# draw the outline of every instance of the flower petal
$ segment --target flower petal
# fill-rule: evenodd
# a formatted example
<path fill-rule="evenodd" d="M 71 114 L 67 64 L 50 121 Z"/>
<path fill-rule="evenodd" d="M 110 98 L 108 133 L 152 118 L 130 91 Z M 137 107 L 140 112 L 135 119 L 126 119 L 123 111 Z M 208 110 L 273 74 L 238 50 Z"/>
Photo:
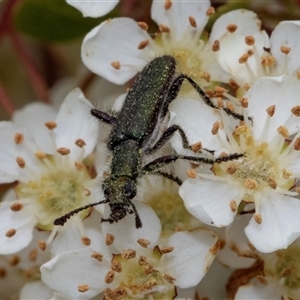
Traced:
<path fill-rule="evenodd" d="M 41 281 L 32 281 L 34 282 L 29 282 L 24 285 L 20 293 L 20 298 L 18 299 L 50 299 L 53 293 L 54 292 Z"/>

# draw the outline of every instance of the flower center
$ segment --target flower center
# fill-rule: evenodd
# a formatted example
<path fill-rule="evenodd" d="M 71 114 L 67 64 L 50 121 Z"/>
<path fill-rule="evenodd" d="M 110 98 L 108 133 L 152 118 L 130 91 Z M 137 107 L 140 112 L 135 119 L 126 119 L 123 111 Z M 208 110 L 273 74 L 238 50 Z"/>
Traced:
<path fill-rule="evenodd" d="M 15 189 L 19 198 L 35 198 L 37 206 L 35 208 L 38 212 L 36 216 L 39 222 L 38 227 L 41 229 L 45 229 L 50 230 L 55 219 L 77 208 L 86 204 L 84 200 L 89 194 L 88 190 L 84 189 L 84 183 L 90 179 L 88 172 L 84 169 L 78 170 L 72 166 L 64 166 L 64 169 L 59 162 L 54 162 L 51 168 L 47 169 L 42 176 L 24 183 L 19 183 Z"/>

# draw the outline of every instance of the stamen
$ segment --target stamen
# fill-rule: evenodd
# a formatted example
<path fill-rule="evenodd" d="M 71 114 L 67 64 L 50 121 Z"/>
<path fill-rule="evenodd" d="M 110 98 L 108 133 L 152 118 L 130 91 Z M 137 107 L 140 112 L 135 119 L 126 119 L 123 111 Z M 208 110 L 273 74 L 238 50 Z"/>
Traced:
<path fill-rule="evenodd" d="M 148 29 L 148 24 L 144 22 L 139 22 L 137 23 L 139 27 L 143 30 L 147 31 Z"/>
<path fill-rule="evenodd" d="M 228 24 L 226 28 L 230 33 L 234 33 L 238 27 L 236 24 Z"/>
<path fill-rule="evenodd" d="M 102 262 L 103 258 L 103 255 L 101 253 L 97 252 L 92 252 L 94 253 L 90 256 L 93 258 L 94 258 L 100 262 Z"/>
<path fill-rule="evenodd" d="M 90 288 L 90 286 L 86 284 L 82 284 L 84 285 L 79 285 L 77 288 L 79 292 L 87 292 Z"/>
<path fill-rule="evenodd" d="M 15 212 L 19 211 L 23 209 L 23 204 L 16 202 L 17 203 L 13 203 L 10 208 L 11 210 Z"/>
<path fill-rule="evenodd" d="M 136 255 L 136 251 L 132 249 L 128 249 L 124 251 L 123 251 L 121 255 L 122 258 L 126 259 L 130 259 L 135 257 Z"/>
<path fill-rule="evenodd" d="M 107 246 L 111 246 L 109 245 L 113 244 L 115 238 L 112 234 L 108 233 L 106 235 L 106 240 L 105 241 Z"/>
<path fill-rule="evenodd" d="M 289 53 L 291 50 L 291 48 L 286 46 L 281 46 L 280 48 L 281 52 L 285 54 L 289 54 Z"/>
<path fill-rule="evenodd" d="M 14 138 L 15 143 L 18 145 L 23 143 L 24 139 L 24 135 L 21 133 L 15 133 Z"/>
<path fill-rule="evenodd" d="M 171 252 L 175 249 L 174 248 L 173 246 L 168 246 L 160 248 L 161 255 L 162 254 L 166 254 Z"/>
<path fill-rule="evenodd" d="M 246 36 L 245 38 L 245 42 L 248 46 L 252 46 L 255 42 L 255 38 L 252 36 Z"/>
<path fill-rule="evenodd" d="M 61 147 L 56 150 L 56 151 L 63 156 L 70 154 L 71 150 L 70 152 L 70 149 L 63 147 Z"/>
<path fill-rule="evenodd" d="M 81 139 L 77 139 L 75 142 L 75 143 L 79 148 L 83 148 L 85 145 L 86 147 L 86 145 L 85 141 Z"/>
<path fill-rule="evenodd" d="M 26 164 L 24 159 L 20 157 L 18 157 L 17 156 L 16 161 L 19 167 L 23 169 L 24 168 Z"/>
<path fill-rule="evenodd" d="M 215 40 L 212 46 L 212 51 L 215 52 L 219 51 L 220 49 L 220 44 L 219 40 Z"/>
<path fill-rule="evenodd" d="M 296 116 L 296 117 L 300 117 L 300 106 L 294 106 L 291 110 L 292 114 Z"/>
<path fill-rule="evenodd" d="M 57 127 L 57 123 L 53 121 L 48 121 L 50 122 L 46 122 L 44 125 L 49 129 L 47 130 L 52 130 L 56 128 Z"/>
<path fill-rule="evenodd" d="M 121 263 L 116 261 L 112 261 L 111 266 L 111 267 L 114 272 L 118 272 L 118 273 L 122 272 L 122 267 Z"/>
<path fill-rule="evenodd" d="M 209 16 L 210 16 L 215 13 L 215 11 L 214 7 L 209 7 L 207 11 L 206 10 L 206 15 Z"/>
<path fill-rule="evenodd" d="M 255 213 L 253 217 L 254 219 L 257 223 L 257 224 L 261 224 L 262 222 L 262 215 L 258 213 Z"/>
<path fill-rule="evenodd" d="M 104 280 L 106 284 L 108 284 L 112 283 L 115 277 L 115 275 L 113 271 L 109 271 L 106 275 Z"/>
<path fill-rule="evenodd" d="M 231 200 L 230 204 L 230 208 L 233 213 L 235 213 L 237 210 L 237 204 L 235 200 Z"/>
<path fill-rule="evenodd" d="M 194 17 L 190 16 L 189 17 L 189 22 L 192 27 L 196 28 L 197 27 L 197 23 Z"/>
<path fill-rule="evenodd" d="M 37 150 L 34 154 L 37 159 L 45 159 L 47 156 L 47 154 L 40 150 Z"/>
<path fill-rule="evenodd" d="M 111 64 L 111 66 L 117 70 L 119 70 L 121 67 L 121 65 L 119 61 L 112 61 Z"/>
<path fill-rule="evenodd" d="M 170 32 L 170 28 L 168 26 L 161 24 L 160 23 L 159 28 L 160 32 L 165 33 L 169 33 Z"/>
<path fill-rule="evenodd" d="M 147 246 L 151 243 L 149 242 L 151 241 L 144 239 L 141 238 L 137 240 L 137 243 L 141 245 L 142 247 L 147 248 Z"/>
<path fill-rule="evenodd" d="M 165 0 L 164 7 L 165 10 L 169 10 L 172 6 L 172 1 L 170 0 Z"/>
<path fill-rule="evenodd" d="M 171 284 L 175 284 L 174 283 L 176 279 L 170 275 L 169 274 L 165 274 L 163 277 L 165 280 Z"/>
<path fill-rule="evenodd" d="M 289 131 L 288 133 L 288 128 L 284 126 L 279 126 L 277 129 L 277 131 L 282 137 L 287 138 L 290 136 Z"/>
<path fill-rule="evenodd" d="M 266 109 L 266 111 L 270 117 L 274 117 L 272 116 L 274 115 L 276 106 L 274 105 L 271 106 Z"/>
<path fill-rule="evenodd" d="M 9 238 L 14 236 L 16 233 L 16 229 L 12 229 L 14 228 L 10 229 L 6 232 L 5 236 Z"/>
<path fill-rule="evenodd" d="M 202 147 L 202 143 L 200 142 L 198 142 L 196 143 L 191 146 L 191 150 L 195 153 L 197 153 L 201 151 Z"/>
<path fill-rule="evenodd" d="M 137 48 L 139 50 L 141 50 L 147 47 L 149 43 L 149 40 L 145 40 L 141 42 L 140 43 Z"/>
<path fill-rule="evenodd" d="M 90 238 L 86 237 L 82 237 L 81 239 L 82 243 L 86 246 L 90 246 L 91 242 Z"/>
<path fill-rule="evenodd" d="M 46 249 L 46 242 L 45 242 L 41 240 L 39 240 L 38 243 L 39 248 L 43 251 Z"/>

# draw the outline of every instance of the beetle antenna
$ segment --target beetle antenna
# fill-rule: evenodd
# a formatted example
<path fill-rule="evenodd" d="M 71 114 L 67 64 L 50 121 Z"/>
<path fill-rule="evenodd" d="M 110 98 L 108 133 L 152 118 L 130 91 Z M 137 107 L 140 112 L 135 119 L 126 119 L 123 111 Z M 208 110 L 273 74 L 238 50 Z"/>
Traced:
<path fill-rule="evenodd" d="M 135 215 L 135 219 L 136 227 L 137 229 L 142 227 L 142 223 L 136 208 L 134 204 L 132 202 L 131 205 L 133 209 Z"/>
<path fill-rule="evenodd" d="M 97 202 L 86 205 L 78 208 L 58 218 L 54 220 L 54 225 L 59 225 L 63 226 L 68 220 L 69 219 L 75 214 L 76 214 L 81 211 L 97 205 L 106 203 L 109 201 L 107 200 L 104 200 Z"/>

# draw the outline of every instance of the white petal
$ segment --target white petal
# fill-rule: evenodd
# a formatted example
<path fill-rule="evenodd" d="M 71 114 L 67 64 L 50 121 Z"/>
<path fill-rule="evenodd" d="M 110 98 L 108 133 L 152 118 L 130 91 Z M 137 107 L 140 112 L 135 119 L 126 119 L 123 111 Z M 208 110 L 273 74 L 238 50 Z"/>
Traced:
<path fill-rule="evenodd" d="M 38 299 L 47 299 L 51 298 L 53 291 L 42 282 L 40 281 L 32 281 L 34 282 L 29 282 L 24 285 L 21 291 L 19 300 Z"/>
<path fill-rule="evenodd" d="M 37 161 L 34 156 L 32 152 L 35 152 L 37 149 L 34 139 L 30 132 L 23 127 L 18 126 L 10 122 L 4 122 L 4 121 L 0 123 L 0 141 L 1 139 L 0 148 L 0 182 L 3 183 L 11 182 L 17 180 L 21 181 L 26 180 L 23 175 L 26 171 L 26 167 L 22 169 L 17 165 L 16 158 L 19 157 L 24 159 L 26 166 L 28 166 L 33 170 L 37 168 Z M 16 134 L 23 134 L 24 140 L 22 143 L 16 144 L 14 138 Z"/>
<path fill-rule="evenodd" d="M 192 1 L 187 4 L 185 0 L 179 1 L 172 1 L 172 5 L 170 9 L 164 9 L 165 2 L 158 0 L 154 0 L 152 4 L 151 13 L 152 18 L 158 25 L 162 24 L 168 26 L 171 30 L 171 34 L 176 36 L 177 40 L 181 39 L 184 35 L 193 34 L 197 32 L 200 34 L 203 30 L 208 20 L 208 16 L 205 14 L 210 6 L 210 1 Z M 193 17 L 196 21 L 197 27 L 195 28 L 191 26 L 189 21 L 189 17 Z"/>
<path fill-rule="evenodd" d="M 27 105 L 23 108 L 15 112 L 12 118 L 14 123 L 18 125 L 23 126 L 29 130 L 33 135 L 36 142 L 40 150 L 44 151 L 44 152 L 49 154 L 53 154 L 52 149 L 53 149 L 52 142 L 51 137 L 50 139 L 49 131 L 45 125 L 46 122 L 55 120 L 57 113 L 56 109 L 51 105 L 39 102 L 35 102 Z"/>
<path fill-rule="evenodd" d="M 270 39 L 271 43 L 271 47 L 272 55 L 274 55 L 277 61 L 275 67 L 277 75 L 287 72 L 292 75 L 296 75 L 295 72 L 299 70 L 300 64 L 299 60 L 300 44 L 299 38 L 300 32 L 300 21 L 285 21 L 278 24 L 273 31 Z M 290 47 L 291 49 L 288 55 L 281 52 L 280 48 L 281 46 Z M 286 61 L 289 63 L 285 67 Z"/>
<path fill-rule="evenodd" d="M 12 254 L 17 252 L 24 248 L 29 244 L 32 239 L 33 235 L 33 229 L 36 223 L 36 220 L 33 214 L 31 205 L 24 204 L 24 208 L 19 211 L 12 211 L 10 206 L 17 201 L 6 201 L 1 203 L 0 210 L 0 217 L 1 221 L 0 232 L 0 254 Z M 12 236 L 7 238 L 6 233 L 13 228 L 17 232 Z"/>
<path fill-rule="evenodd" d="M 57 147 L 65 147 L 71 150 L 70 156 L 74 159 L 80 157 L 82 149 L 81 149 L 74 143 L 78 139 L 82 139 L 86 144 L 84 147 L 84 158 L 93 151 L 97 141 L 98 132 L 99 126 L 97 122 L 91 117 L 90 112 L 92 105 L 86 99 L 80 89 L 77 88 L 69 93 L 62 105 L 56 120 L 57 126 L 54 131 L 56 138 Z"/>
<path fill-rule="evenodd" d="M 41 271 L 42 281 L 51 288 L 72 299 L 91 299 L 97 295 L 107 286 L 104 281 L 105 276 L 109 270 L 110 264 L 104 260 L 101 262 L 91 257 L 93 251 L 89 249 L 82 249 L 78 250 L 64 252 L 56 256 L 52 260 L 41 266 Z M 77 288 L 82 285 L 89 285 L 89 290 L 85 292 L 79 292 Z"/>
<path fill-rule="evenodd" d="M 261 25 L 261 21 L 257 17 L 255 13 L 251 11 L 243 9 L 239 9 L 237 10 L 231 11 L 225 14 L 218 18 L 214 24 L 210 37 L 210 41 L 212 44 L 215 40 L 219 40 L 227 31 L 226 27 L 230 24 L 234 24 L 238 26 L 235 32 L 246 36 L 254 34 L 260 30 Z"/>
<path fill-rule="evenodd" d="M 191 232 L 177 232 L 170 237 L 167 243 L 168 246 L 173 246 L 174 250 L 162 257 L 162 261 L 165 266 L 165 272 L 176 279 L 176 286 L 183 288 L 188 288 L 197 285 L 207 272 L 212 262 L 215 257 L 217 248 L 214 248 L 218 240 L 217 235 L 206 229 L 198 229 Z"/>
<path fill-rule="evenodd" d="M 119 0 L 92 0 L 86 1 L 70 0 L 66 0 L 66 2 L 76 8 L 80 11 L 81 11 L 84 17 L 95 17 L 93 18 L 99 17 L 105 15 L 112 10 L 118 4 Z"/>
<path fill-rule="evenodd" d="M 144 67 L 149 59 L 154 57 L 154 52 L 151 48 L 151 43 L 143 50 L 138 50 L 138 45 L 143 41 L 152 39 L 145 31 L 138 27 L 137 23 L 131 19 L 127 18 L 118 18 L 108 20 L 88 33 L 83 41 L 81 54 L 84 64 L 93 72 L 117 84 L 123 84 L 134 76 L 139 71 Z M 118 70 L 111 66 L 111 63 L 116 61 L 121 63 L 121 68 Z"/>
<path fill-rule="evenodd" d="M 150 243 L 149 247 L 154 247 L 157 243 L 161 230 L 161 226 L 160 222 L 158 218 L 152 209 L 146 204 L 140 201 L 133 201 L 134 205 L 135 205 L 142 223 L 142 228 L 136 229 L 135 224 L 135 218 L 134 214 L 128 215 L 121 220 L 117 223 L 110 224 L 106 222 L 102 223 L 104 233 L 109 233 L 116 237 L 115 238 L 114 246 L 121 251 L 128 248 L 135 249 L 140 249 L 139 245 L 136 241 L 141 238 L 143 239 L 147 239 Z"/>
<path fill-rule="evenodd" d="M 251 299 L 260 300 L 270 299 L 274 300 L 278 300 L 282 299 L 282 294 L 280 290 L 279 286 L 272 282 L 272 283 L 267 282 L 267 284 L 265 283 L 260 283 L 259 280 L 258 280 L 254 279 L 256 280 L 252 280 L 252 282 L 245 285 L 240 286 L 235 296 L 235 300 L 247 300 Z"/>
<path fill-rule="evenodd" d="M 221 227 L 229 225 L 233 220 L 235 216 L 235 212 L 232 211 L 230 207 L 230 201 L 235 200 L 238 207 L 241 200 L 240 192 L 235 188 L 230 186 L 226 183 L 202 178 L 198 179 L 187 179 L 179 189 L 179 193 L 183 200 L 186 208 L 190 213 L 203 222 L 211 226 Z"/>
<path fill-rule="evenodd" d="M 300 200 L 295 198 L 279 194 L 274 192 L 275 193 L 270 194 L 261 200 L 260 213 L 262 217 L 262 223 L 259 224 L 252 218 L 248 226 L 246 227 L 245 232 L 249 240 L 258 251 L 265 253 L 267 253 L 286 248 L 297 238 L 300 236 Z"/>
<path fill-rule="evenodd" d="M 300 85 L 299 80 L 292 76 L 286 75 L 276 77 L 266 77 L 257 79 L 253 85 L 244 96 L 249 99 L 249 107 L 248 105 L 249 116 L 253 117 L 253 125 L 252 130 L 253 134 L 257 139 L 261 138 L 262 133 L 262 129 L 265 125 L 268 118 L 269 120 L 268 129 L 262 138 L 266 142 L 270 142 L 277 134 L 277 128 L 283 125 L 287 126 L 290 135 L 292 135 L 299 131 L 300 127 L 300 118 L 294 116 L 287 125 L 285 123 L 291 115 L 291 110 L 294 106 L 299 105 L 299 100 L 297 96 L 300 94 Z M 265 110 L 272 105 L 276 105 L 274 115 L 270 118 Z"/>

